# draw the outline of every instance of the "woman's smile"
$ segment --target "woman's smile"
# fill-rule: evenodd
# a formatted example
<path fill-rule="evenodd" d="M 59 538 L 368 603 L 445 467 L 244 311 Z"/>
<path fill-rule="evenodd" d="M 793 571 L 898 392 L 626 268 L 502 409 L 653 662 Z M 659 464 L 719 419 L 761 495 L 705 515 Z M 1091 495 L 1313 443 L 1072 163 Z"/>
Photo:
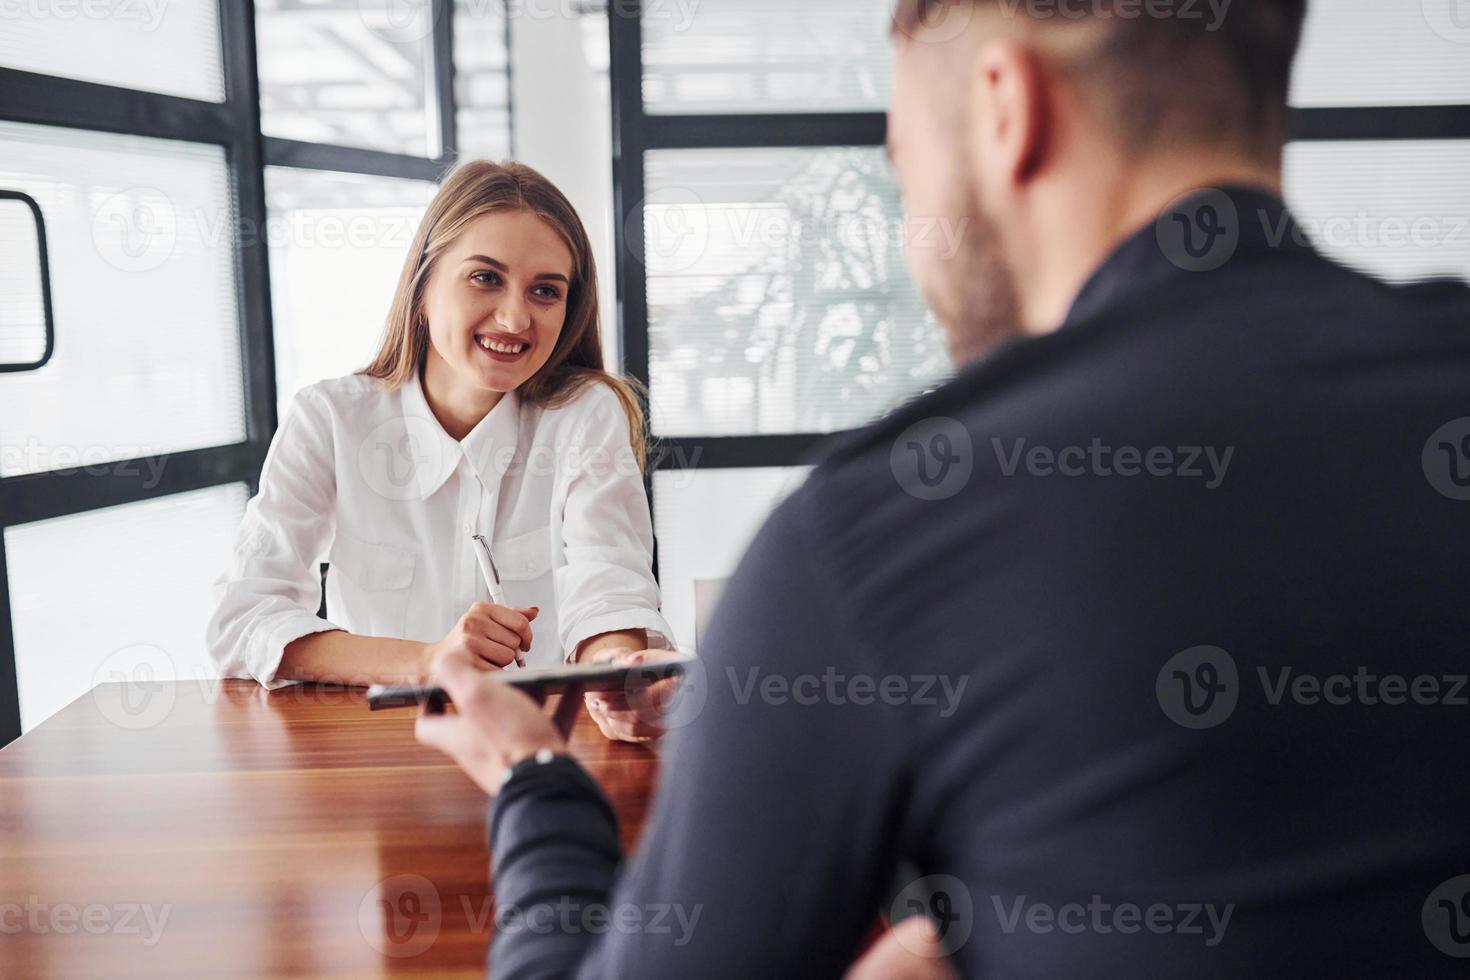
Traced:
<path fill-rule="evenodd" d="M 477 333 L 474 338 L 477 346 L 486 354 L 495 360 L 504 363 L 511 363 L 524 359 L 534 346 L 528 339 L 501 333 Z"/>

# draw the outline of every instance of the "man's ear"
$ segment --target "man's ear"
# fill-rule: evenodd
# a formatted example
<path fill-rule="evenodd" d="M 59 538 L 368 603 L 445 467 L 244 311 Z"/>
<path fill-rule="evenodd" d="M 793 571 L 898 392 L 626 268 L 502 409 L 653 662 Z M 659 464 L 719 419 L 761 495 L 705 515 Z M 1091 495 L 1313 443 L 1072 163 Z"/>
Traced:
<path fill-rule="evenodd" d="M 971 82 L 973 94 L 971 128 L 975 158 L 992 180 L 1008 184 L 1026 184 L 1040 167 L 1045 153 L 1049 119 L 1045 72 L 1034 49 L 1015 40 L 1007 39 L 984 45 L 976 54 Z"/>

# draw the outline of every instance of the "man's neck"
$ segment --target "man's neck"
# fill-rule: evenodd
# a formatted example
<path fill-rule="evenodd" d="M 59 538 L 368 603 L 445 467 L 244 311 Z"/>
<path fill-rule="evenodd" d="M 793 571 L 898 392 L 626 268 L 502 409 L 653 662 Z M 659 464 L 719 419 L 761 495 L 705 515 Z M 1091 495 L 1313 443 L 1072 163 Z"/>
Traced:
<path fill-rule="evenodd" d="M 1143 161 L 1119 159 L 1099 167 L 1094 180 L 1072 181 L 1050 193 L 1037 194 L 1030 224 L 1032 238 L 1021 251 L 1027 258 L 1015 262 L 1025 332 L 1038 335 L 1059 328 L 1085 282 L 1120 244 L 1163 212 L 1174 200 L 1194 189 L 1247 183 L 1280 193 L 1280 166 L 1207 154 L 1190 158 L 1176 154 L 1164 159 Z"/>

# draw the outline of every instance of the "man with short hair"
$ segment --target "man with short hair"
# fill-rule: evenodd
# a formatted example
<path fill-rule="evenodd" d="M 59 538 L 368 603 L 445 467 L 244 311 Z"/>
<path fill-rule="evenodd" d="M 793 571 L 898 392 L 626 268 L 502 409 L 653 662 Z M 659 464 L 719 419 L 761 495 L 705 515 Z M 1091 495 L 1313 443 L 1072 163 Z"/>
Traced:
<path fill-rule="evenodd" d="M 1286 96 L 1305 3 L 1282 0 L 1219 5 L 1117 0 L 902 0 L 897 11 L 890 151 L 913 230 L 946 221 L 963 246 L 946 254 L 943 235 L 913 235 L 909 261 L 962 366 L 956 379 L 840 443 L 769 520 L 727 587 L 702 649 L 703 682 L 675 691 L 669 751 L 649 828 L 624 870 L 609 806 L 530 701 L 451 661 L 442 670 L 460 714 L 420 720 L 420 737 L 452 754 L 496 799 L 491 819 L 496 901 L 517 912 L 493 943 L 491 969 L 500 976 L 752 977 L 841 975 L 879 910 L 931 919 L 882 942 L 859 971 L 899 974 L 939 947 L 962 976 L 1460 976 L 1470 943 L 1470 759 L 1463 750 L 1470 579 L 1470 289 L 1448 281 L 1395 288 L 1330 263 L 1312 248 L 1279 199 Z M 536 909 L 602 907 L 634 927 L 593 928 L 581 917 L 534 929 Z"/>

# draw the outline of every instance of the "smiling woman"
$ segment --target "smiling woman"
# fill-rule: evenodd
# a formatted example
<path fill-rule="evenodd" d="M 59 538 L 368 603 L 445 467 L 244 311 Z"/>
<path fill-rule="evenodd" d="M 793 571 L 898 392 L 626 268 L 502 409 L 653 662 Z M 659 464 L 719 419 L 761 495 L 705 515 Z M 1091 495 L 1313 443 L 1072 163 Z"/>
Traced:
<path fill-rule="evenodd" d="M 432 201 L 404 261 L 378 353 L 362 372 L 305 388 L 286 414 L 239 532 L 235 561 L 220 582 L 221 601 L 209 628 L 209 646 L 227 676 L 247 676 L 273 687 L 295 680 L 330 680 L 355 684 L 425 679 L 441 654 L 458 653 L 485 670 L 607 657 L 669 643 L 651 563 L 652 529 L 642 476 L 644 438 L 639 402 L 630 384 L 605 372 L 599 338 L 596 275 L 584 226 L 564 196 L 539 173 L 522 165 L 476 161 L 451 172 Z M 656 734 L 621 700 L 588 702 L 607 735 L 638 740 Z M 494 602 L 470 544 L 476 533 L 488 539 L 505 599 Z M 325 593 L 331 621 L 319 618 L 318 562 L 330 561 Z"/>

